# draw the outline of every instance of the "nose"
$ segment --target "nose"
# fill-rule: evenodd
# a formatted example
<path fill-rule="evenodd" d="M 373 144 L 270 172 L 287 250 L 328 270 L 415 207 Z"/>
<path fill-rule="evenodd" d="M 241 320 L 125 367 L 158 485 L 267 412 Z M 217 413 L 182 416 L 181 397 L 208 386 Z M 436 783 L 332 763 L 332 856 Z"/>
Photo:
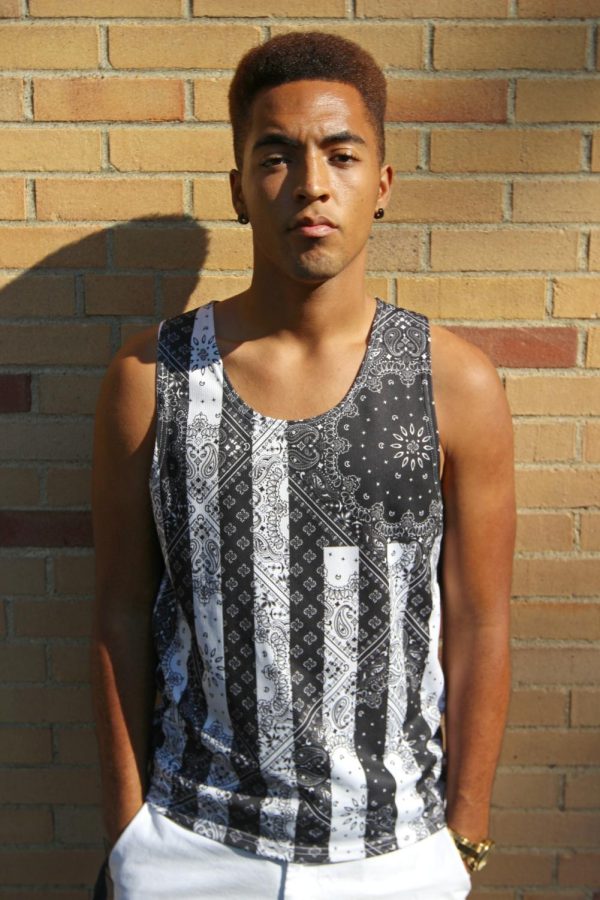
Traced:
<path fill-rule="evenodd" d="M 300 163 L 298 167 L 297 183 L 294 190 L 294 196 L 299 200 L 304 201 L 323 200 L 329 198 L 329 189 L 327 164 L 322 155 L 317 152 L 307 154 Z"/>

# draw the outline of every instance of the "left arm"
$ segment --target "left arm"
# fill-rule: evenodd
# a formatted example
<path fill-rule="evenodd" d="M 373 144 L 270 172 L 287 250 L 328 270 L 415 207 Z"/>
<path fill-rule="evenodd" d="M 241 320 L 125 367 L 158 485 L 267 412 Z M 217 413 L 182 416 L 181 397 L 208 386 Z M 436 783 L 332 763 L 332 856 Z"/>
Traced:
<path fill-rule="evenodd" d="M 441 565 L 443 620 L 443 662 L 446 684 L 447 820 L 450 827 L 475 842 L 488 836 L 491 793 L 505 725 L 510 687 L 509 641 L 509 605 L 515 521 L 512 434 L 511 419 L 502 386 L 491 363 L 472 346 L 445 332 L 432 348 L 433 359 L 437 343 L 438 416 L 444 457 L 442 484 L 445 507 L 445 525 Z"/>

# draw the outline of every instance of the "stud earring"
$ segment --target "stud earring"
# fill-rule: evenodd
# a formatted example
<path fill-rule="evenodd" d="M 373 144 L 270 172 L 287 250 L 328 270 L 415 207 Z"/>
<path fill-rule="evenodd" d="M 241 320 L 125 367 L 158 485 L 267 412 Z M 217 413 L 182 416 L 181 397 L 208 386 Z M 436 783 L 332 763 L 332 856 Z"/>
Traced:
<path fill-rule="evenodd" d="M 249 219 L 247 215 L 242 212 L 237 215 L 237 220 L 240 224 L 245 225 L 249 223 Z"/>
<path fill-rule="evenodd" d="M 383 208 L 379 208 L 375 211 L 374 215 L 374 219 L 382 219 L 384 216 L 385 212 Z"/>

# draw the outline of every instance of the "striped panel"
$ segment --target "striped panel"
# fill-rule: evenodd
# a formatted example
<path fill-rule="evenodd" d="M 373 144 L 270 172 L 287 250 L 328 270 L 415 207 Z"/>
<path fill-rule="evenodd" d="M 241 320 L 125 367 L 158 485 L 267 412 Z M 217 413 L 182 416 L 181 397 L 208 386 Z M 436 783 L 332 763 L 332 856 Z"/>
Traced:
<path fill-rule="evenodd" d="M 364 836 L 366 820 L 367 784 L 364 770 L 355 750 L 355 727 L 358 641 L 359 561 L 358 547 L 324 547 L 325 658 L 324 669 L 323 723 L 331 767 L 331 824 L 329 842 L 329 859 L 334 862 L 365 856 Z"/>

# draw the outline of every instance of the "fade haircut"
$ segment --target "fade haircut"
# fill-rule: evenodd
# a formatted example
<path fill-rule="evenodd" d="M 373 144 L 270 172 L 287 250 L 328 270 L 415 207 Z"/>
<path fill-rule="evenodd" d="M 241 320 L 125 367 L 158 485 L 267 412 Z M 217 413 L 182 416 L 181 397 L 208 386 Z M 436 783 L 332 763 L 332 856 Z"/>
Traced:
<path fill-rule="evenodd" d="M 241 168 L 244 146 L 251 120 L 251 108 L 256 95 L 264 89 L 299 80 L 315 80 L 339 82 L 354 86 L 362 97 L 370 121 L 375 131 L 380 162 L 384 161 L 385 153 L 384 125 L 386 102 L 386 83 L 383 73 L 371 55 L 355 43 L 333 34 L 320 32 L 296 32 L 275 37 L 246 53 L 238 64 L 229 92 L 229 110 L 233 133 L 234 152 L 237 166 Z"/>

